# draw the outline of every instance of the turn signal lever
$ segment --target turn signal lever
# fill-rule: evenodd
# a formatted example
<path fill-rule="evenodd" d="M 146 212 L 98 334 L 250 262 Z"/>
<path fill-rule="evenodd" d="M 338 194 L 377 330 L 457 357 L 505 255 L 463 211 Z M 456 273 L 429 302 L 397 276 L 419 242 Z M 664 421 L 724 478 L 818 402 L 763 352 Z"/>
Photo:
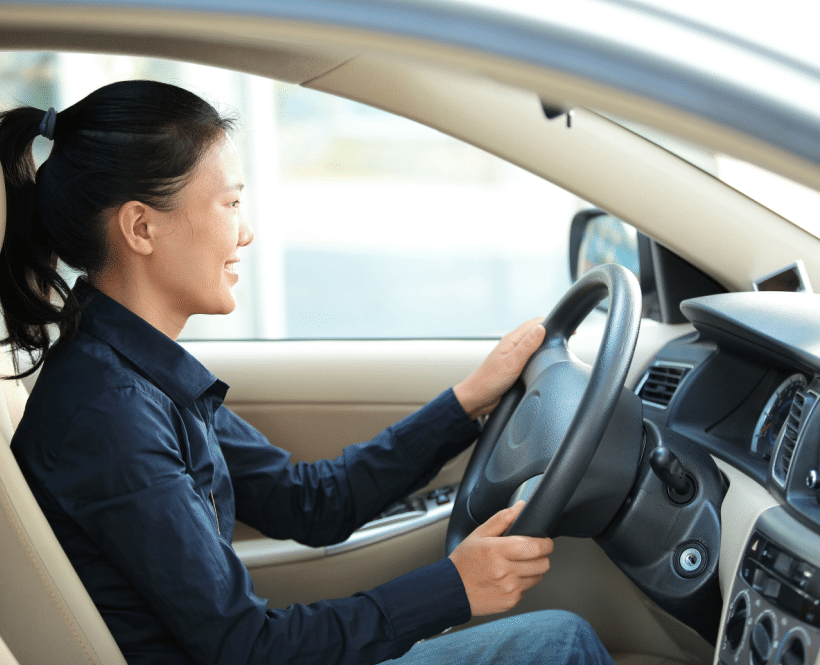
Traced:
<path fill-rule="evenodd" d="M 668 496 L 674 503 L 682 505 L 688 503 L 694 498 L 696 487 L 693 477 L 689 474 L 672 451 L 666 447 L 660 446 L 653 449 L 649 458 L 650 466 L 656 475 L 666 487 Z"/>

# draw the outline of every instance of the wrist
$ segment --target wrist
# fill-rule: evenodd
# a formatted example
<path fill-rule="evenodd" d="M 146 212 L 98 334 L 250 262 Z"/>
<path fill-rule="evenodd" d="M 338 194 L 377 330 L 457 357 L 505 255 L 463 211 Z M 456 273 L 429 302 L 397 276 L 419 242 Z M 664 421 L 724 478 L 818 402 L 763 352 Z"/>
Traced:
<path fill-rule="evenodd" d="M 481 401 L 470 388 L 467 379 L 453 387 L 453 391 L 457 400 L 469 418 L 473 421 L 483 414 Z"/>

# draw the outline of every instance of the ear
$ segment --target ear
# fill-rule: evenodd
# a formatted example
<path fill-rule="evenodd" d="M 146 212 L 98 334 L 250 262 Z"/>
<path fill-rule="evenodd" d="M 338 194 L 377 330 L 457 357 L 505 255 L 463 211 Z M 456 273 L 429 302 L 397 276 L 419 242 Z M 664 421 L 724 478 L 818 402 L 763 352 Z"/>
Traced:
<path fill-rule="evenodd" d="M 118 233 L 129 249 L 143 256 L 150 255 L 154 250 L 154 218 L 156 211 L 141 202 L 131 201 L 122 205 L 115 213 L 116 223 L 113 229 Z"/>

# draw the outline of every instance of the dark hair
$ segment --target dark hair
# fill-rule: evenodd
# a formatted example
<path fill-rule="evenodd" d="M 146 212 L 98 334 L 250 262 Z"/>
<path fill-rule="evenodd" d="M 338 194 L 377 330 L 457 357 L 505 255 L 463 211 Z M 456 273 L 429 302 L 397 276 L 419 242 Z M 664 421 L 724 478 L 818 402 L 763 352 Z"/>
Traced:
<path fill-rule="evenodd" d="M 104 223 L 107 214 L 132 199 L 161 210 L 173 209 L 175 196 L 190 179 L 204 151 L 233 127 L 233 119 L 223 116 L 197 95 L 172 85 L 149 81 L 125 81 L 102 87 L 57 115 L 51 153 L 36 172 L 31 147 L 46 112 L 28 106 L 0 113 L 0 157 L 7 197 L 7 228 L 0 256 L 0 300 L 8 336 L 0 342 L 28 353 L 34 366 L 21 374 L 14 358 L 18 378 L 33 373 L 49 355 L 66 343 L 78 329 L 81 305 L 57 270 L 58 258 L 75 270 L 88 273 L 103 269 L 108 259 Z M 49 328 L 55 324 L 60 335 L 50 347 Z"/>

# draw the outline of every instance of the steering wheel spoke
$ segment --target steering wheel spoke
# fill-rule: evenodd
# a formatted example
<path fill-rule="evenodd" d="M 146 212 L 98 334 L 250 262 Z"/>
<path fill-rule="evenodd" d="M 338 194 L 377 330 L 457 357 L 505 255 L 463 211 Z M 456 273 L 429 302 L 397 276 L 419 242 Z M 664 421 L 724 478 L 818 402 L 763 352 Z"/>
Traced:
<path fill-rule="evenodd" d="M 532 357 L 523 370 L 520 378 L 528 389 L 539 381 L 539 378 L 551 367 L 557 364 L 573 361 L 580 362 L 569 350 L 565 340 L 545 339 L 541 346 Z"/>

